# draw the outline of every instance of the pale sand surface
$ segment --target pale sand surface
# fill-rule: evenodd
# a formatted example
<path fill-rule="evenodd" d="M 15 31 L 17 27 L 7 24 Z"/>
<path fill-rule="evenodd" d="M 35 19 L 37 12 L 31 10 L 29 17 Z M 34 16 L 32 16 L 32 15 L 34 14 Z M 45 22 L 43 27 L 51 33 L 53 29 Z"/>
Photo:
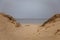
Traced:
<path fill-rule="evenodd" d="M 40 26 L 40 24 L 22 24 L 22 27 L 18 28 L 19 30 L 16 31 L 17 34 L 16 35 L 20 37 L 17 39 L 24 40 L 38 40 L 35 38 L 38 38 L 38 33 L 39 31 L 38 30 Z"/>
<path fill-rule="evenodd" d="M 37 24 L 21 24 L 23 25 L 15 30 L 17 31 L 13 32 L 13 34 L 14 36 L 12 37 L 17 37 L 13 39 L 16 40 L 60 40 L 60 32 L 57 32 L 58 29 L 60 29 L 60 25 L 59 27 L 60 23 L 58 21 L 57 23 L 53 25 L 52 24 L 48 24 L 52 26 L 47 28 L 46 27 L 44 28 L 39 26 L 41 25 Z"/>
<path fill-rule="evenodd" d="M 8 19 L 7 17 L 5 17 L 0 14 L 0 40 L 60 40 L 60 18 L 55 19 L 54 22 L 53 21 L 51 23 L 48 23 L 45 26 L 41 26 L 41 24 L 34 24 L 32 23 L 30 24 L 30 23 L 26 24 L 25 23 L 23 24 L 18 25 L 16 22 L 17 22 L 12 20 L 12 19 Z M 9 18 L 11 18 L 9 17 Z"/>
<path fill-rule="evenodd" d="M 58 20 L 58 22 L 51 24 L 49 24 L 45 27 L 40 27 L 40 25 L 38 24 L 21 24 L 24 26 L 20 27 L 20 31 L 18 29 L 17 34 L 18 32 L 18 31 L 21 32 L 17 35 L 21 35 L 19 37 L 19 39 L 24 40 L 60 40 L 60 32 L 57 32 L 57 30 L 60 30 L 60 22 Z M 49 28 L 49 26 L 50 26 L 50 27 Z"/>

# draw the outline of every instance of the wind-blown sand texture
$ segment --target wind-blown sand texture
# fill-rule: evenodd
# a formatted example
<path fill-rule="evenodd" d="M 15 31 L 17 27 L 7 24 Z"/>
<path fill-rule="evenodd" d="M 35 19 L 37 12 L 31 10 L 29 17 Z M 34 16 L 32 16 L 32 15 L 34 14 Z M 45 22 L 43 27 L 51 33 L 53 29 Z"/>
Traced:
<path fill-rule="evenodd" d="M 0 13 L 0 40 L 60 40 L 60 14 L 57 14 L 52 17 L 42 24 L 43 25 L 37 24 L 21 24 L 17 22 L 16 21 L 14 18 L 9 15 L 3 14 L 5 13 Z"/>

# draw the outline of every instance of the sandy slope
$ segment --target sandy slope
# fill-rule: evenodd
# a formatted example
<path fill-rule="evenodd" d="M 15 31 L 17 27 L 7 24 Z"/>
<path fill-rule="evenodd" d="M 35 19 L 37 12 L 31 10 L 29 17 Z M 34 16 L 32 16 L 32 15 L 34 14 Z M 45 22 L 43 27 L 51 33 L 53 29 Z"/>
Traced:
<path fill-rule="evenodd" d="M 20 24 L 20 25 L 13 19 L 11 19 L 10 15 L 7 19 L 6 14 L 4 17 L 1 13 L 0 16 L 0 40 L 60 40 L 60 18 L 59 17 L 57 18 L 52 17 L 54 18 L 52 21 L 52 18 L 50 22 L 48 21 L 49 22 L 45 22 L 47 23 L 43 25 L 45 26 L 41 26 L 40 24 Z M 9 19 L 8 20 L 8 18 L 9 18 Z M 54 22 L 53 23 L 53 21 L 54 21 Z"/>

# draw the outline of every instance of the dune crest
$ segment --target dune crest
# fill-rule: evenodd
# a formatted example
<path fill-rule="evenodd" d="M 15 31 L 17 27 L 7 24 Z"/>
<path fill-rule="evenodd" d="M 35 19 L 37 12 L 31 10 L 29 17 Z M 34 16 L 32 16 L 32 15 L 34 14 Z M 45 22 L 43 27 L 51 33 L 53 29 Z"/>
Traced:
<path fill-rule="evenodd" d="M 14 18 L 11 16 L 4 13 L 0 13 L 1 16 L 2 14 L 2 16 L 7 18 L 10 22 L 16 25 L 16 27 L 19 27 L 20 25 L 20 23 L 16 22 L 15 18 Z"/>
<path fill-rule="evenodd" d="M 49 23 L 53 23 L 57 21 L 54 19 L 60 18 L 60 14 L 55 14 L 54 16 L 50 18 L 41 25 L 42 26 L 44 26 Z"/>

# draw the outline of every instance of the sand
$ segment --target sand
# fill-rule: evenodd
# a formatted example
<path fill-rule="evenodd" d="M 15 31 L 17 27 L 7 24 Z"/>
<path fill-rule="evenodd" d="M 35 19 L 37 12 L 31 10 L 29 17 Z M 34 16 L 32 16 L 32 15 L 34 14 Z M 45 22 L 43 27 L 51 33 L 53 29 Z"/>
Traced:
<path fill-rule="evenodd" d="M 8 16 L 8 17 L 7 19 L 6 13 L 5 15 L 4 13 L 5 16 L 2 15 L 4 14 L 1 14 L 0 15 L 0 40 L 60 40 L 60 16 L 59 18 L 60 15 L 58 14 L 55 15 L 42 24 L 23 24 L 17 23 L 15 19 L 12 17 L 12 20 L 11 17 L 12 16 Z M 8 18 L 9 18 L 10 18 L 9 20 Z"/>

